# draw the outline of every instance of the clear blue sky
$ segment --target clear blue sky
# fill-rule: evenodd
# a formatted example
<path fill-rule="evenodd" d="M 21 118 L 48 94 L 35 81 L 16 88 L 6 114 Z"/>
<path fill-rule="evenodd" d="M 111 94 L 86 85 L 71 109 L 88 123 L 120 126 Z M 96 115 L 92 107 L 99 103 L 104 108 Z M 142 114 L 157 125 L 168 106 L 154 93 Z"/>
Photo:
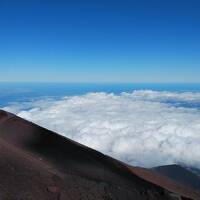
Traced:
<path fill-rule="evenodd" d="M 69 1 L 51 0 L 30 0 L 22 1 L 0 0 L 0 81 L 25 81 L 68 82 L 200 82 L 200 0 L 136 0 L 138 1 L 130 0 L 83 0 L 79 1 L 73 0 Z"/>

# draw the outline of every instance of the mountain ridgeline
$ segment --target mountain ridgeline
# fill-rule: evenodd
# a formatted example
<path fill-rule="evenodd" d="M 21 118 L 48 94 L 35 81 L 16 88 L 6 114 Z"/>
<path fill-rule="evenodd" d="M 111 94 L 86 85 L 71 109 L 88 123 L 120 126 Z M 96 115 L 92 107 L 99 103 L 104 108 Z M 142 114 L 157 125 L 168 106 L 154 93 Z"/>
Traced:
<path fill-rule="evenodd" d="M 175 180 L 168 174 L 155 170 L 140 168 L 129 166 L 119 161 L 69 139 L 10 113 L 1 110 L 0 115 L 0 200 L 65 200 L 148 200 L 185 200 L 189 199 L 200 200 L 200 193 L 197 188 L 188 185 L 183 182 Z"/>

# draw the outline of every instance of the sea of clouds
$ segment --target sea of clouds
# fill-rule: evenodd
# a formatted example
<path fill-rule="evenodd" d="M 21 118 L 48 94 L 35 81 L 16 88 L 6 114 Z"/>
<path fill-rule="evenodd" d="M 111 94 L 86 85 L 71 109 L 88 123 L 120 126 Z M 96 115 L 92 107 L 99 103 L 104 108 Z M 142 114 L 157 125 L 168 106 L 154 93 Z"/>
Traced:
<path fill-rule="evenodd" d="M 200 168 L 200 110 L 198 106 L 200 105 L 200 92 L 173 92 L 142 90 L 129 93 L 122 93 L 118 95 L 110 93 L 90 93 L 78 96 L 68 96 L 58 100 L 50 98 L 30 102 L 16 103 L 3 109 L 15 113 L 19 116 L 45 127 L 58 133 L 116 158 L 129 164 L 146 167 L 150 167 L 167 164 L 178 163 Z"/>

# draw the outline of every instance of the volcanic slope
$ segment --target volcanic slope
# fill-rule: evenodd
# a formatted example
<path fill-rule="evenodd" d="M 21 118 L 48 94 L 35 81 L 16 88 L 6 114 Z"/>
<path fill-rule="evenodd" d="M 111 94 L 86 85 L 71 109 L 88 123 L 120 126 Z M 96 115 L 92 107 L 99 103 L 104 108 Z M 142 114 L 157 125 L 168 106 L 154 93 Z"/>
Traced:
<path fill-rule="evenodd" d="M 200 195 L 192 191 L 186 195 L 177 191 L 170 191 L 161 185 L 159 181 L 155 183 L 150 180 L 146 180 L 141 174 L 135 172 L 128 166 L 112 158 L 57 134 L 30 122 L 16 116 L 12 114 L 1 110 L 0 113 L 0 200 L 148 200 L 199 199 Z"/>

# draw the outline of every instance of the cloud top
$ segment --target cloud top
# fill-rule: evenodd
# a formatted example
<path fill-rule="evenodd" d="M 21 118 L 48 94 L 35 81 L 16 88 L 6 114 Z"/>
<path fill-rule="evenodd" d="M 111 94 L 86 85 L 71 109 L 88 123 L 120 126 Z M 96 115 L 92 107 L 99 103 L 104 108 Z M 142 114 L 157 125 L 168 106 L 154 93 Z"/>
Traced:
<path fill-rule="evenodd" d="M 125 162 L 129 164 L 146 167 L 150 167 L 167 164 L 178 163 L 183 163 L 191 166 L 200 167 L 200 110 L 196 108 L 200 101 L 200 93 L 186 92 L 181 93 L 173 92 L 162 92 L 141 90 L 130 93 L 122 93 L 118 95 L 110 93 L 90 93 L 79 96 L 73 96 L 65 97 L 59 100 L 48 99 L 20 104 L 15 104 L 4 109 L 15 113 L 20 116 L 63 135 Z"/>

